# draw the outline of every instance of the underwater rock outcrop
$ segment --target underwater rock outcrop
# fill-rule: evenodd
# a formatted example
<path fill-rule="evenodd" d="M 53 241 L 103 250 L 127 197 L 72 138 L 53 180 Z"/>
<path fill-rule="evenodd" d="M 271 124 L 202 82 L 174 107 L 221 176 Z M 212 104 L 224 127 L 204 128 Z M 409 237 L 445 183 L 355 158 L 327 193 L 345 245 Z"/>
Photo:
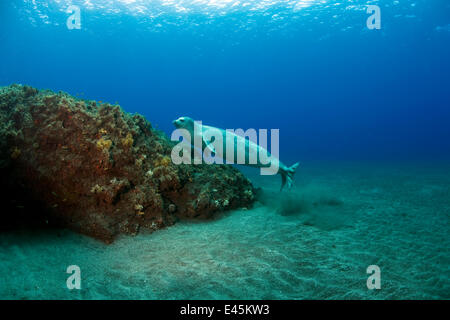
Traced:
<path fill-rule="evenodd" d="M 13 85 L 0 88 L 0 168 L 1 172 L 2 227 L 29 222 L 43 223 L 70 229 L 109 242 L 118 234 L 137 234 L 140 229 L 155 230 L 171 225 L 179 218 L 207 218 L 223 210 L 250 206 L 254 199 L 254 190 L 251 182 L 233 167 L 225 165 L 174 165 L 169 157 L 173 143 L 162 133 L 154 129 L 141 115 L 125 113 L 118 105 L 82 100 L 62 92 L 56 93 L 46 90 L 41 91 L 28 86 Z"/>

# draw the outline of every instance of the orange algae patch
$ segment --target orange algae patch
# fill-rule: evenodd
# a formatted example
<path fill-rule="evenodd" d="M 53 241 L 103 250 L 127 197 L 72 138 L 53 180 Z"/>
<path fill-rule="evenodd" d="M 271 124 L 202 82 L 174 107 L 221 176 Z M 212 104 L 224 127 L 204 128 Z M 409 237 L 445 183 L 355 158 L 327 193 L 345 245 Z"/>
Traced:
<path fill-rule="evenodd" d="M 97 142 L 97 147 L 102 150 L 104 151 L 108 151 L 111 147 L 112 145 L 112 141 L 108 139 L 106 139 L 100 138 Z"/>
<path fill-rule="evenodd" d="M 155 161 L 154 165 L 156 166 L 154 167 L 160 167 L 160 166 L 164 167 L 168 167 L 171 162 L 171 158 L 167 156 L 164 156 Z"/>

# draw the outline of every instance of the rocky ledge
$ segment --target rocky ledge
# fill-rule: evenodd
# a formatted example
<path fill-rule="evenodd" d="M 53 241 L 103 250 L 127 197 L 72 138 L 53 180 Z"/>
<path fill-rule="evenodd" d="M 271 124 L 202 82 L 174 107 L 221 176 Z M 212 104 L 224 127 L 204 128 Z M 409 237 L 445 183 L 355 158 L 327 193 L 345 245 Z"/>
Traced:
<path fill-rule="evenodd" d="M 14 85 L 0 88 L 0 155 L 2 215 L 1 228 L 33 223 L 63 227 L 109 242 L 120 234 L 136 234 L 141 230 L 156 230 L 174 224 L 178 219 L 189 218 L 194 219 L 212 217 L 215 213 L 230 209 L 250 206 L 254 199 L 254 190 L 251 182 L 233 167 L 225 165 L 176 165 L 172 163 L 170 155 L 173 144 L 163 133 L 156 130 L 140 115 L 126 113 L 117 105 L 79 99 L 62 92 L 56 93 L 46 90 L 40 91 L 29 86 Z"/>

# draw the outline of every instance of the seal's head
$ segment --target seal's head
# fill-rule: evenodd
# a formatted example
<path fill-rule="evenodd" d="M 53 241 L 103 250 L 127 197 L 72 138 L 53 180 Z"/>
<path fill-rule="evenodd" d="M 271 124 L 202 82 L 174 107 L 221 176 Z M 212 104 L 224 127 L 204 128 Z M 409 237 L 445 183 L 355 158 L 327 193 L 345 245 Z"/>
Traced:
<path fill-rule="evenodd" d="M 194 121 L 192 118 L 188 117 L 181 117 L 176 120 L 173 121 L 174 126 L 178 129 L 182 129 L 193 130 L 194 128 Z"/>

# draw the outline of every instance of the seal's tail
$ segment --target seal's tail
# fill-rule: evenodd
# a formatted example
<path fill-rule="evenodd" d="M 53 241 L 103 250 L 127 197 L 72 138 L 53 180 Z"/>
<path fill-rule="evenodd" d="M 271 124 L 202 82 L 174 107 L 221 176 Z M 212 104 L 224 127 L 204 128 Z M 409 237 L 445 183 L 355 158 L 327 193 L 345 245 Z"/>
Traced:
<path fill-rule="evenodd" d="M 282 183 L 280 192 L 281 191 L 287 183 L 287 189 L 291 188 L 293 181 L 293 177 L 299 164 L 300 163 L 295 163 L 295 164 L 285 170 L 281 171 Z"/>

